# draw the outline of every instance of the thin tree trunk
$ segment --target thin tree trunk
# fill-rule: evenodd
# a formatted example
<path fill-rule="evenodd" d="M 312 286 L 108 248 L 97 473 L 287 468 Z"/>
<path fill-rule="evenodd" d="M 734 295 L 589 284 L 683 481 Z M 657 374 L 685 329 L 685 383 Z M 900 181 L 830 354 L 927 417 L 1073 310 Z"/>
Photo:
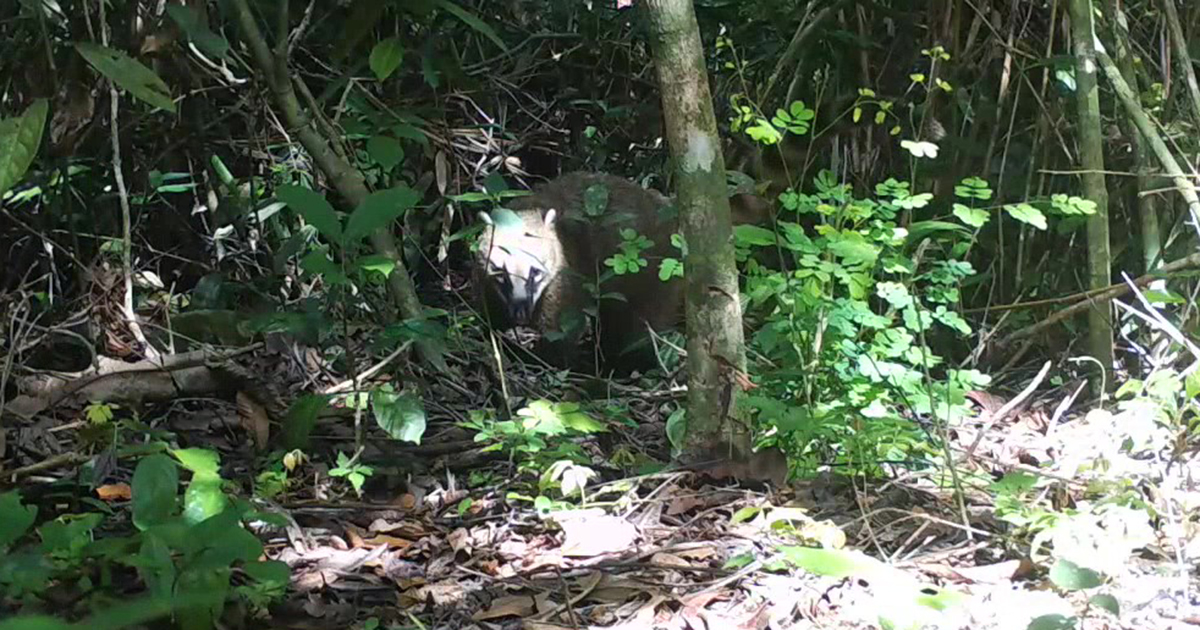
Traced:
<path fill-rule="evenodd" d="M 1104 171 L 1102 128 L 1100 119 L 1096 53 L 1094 44 L 1093 9 L 1091 0 L 1070 0 L 1069 7 L 1074 52 L 1076 59 L 1076 87 L 1078 118 L 1077 132 L 1080 148 L 1080 158 L 1084 171 L 1082 179 L 1084 195 L 1096 203 L 1096 212 L 1088 220 L 1088 247 L 1089 289 L 1099 289 L 1110 285 L 1111 266 L 1108 200 Z M 1114 364 L 1112 320 L 1112 305 L 1107 303 L 1095 303 L 1088 312 L 1090 354 L 1103 366 L 1102 378 L 1092 383 L 1094 389 L 1104 383 L 1111 387 L 1114 379 L 1110 378 Z"/>
<path fill-rule="evenodd" d="M 740 461 L 749 457 L 750 435 L 738 409 L 739 382 L 746 364 L 732 232 L 723 161 L 692 0 L 649 0 L 644 4 L 651 26 L 652 49 L 660 85 L 668 141 L 676 170 L 677 202 L 682 235 L 688 247 L 685 262 L 688 391 L 685 460 L 716 456 Z"/>
<path fill-rule="evenodd" d="M 1162 265 L 1161 252 L 1162 243 L 1158 217 L 1158 197 L 1154 194 L 1137 195 L 1137 205 L 1142 237 L 1144 270 L 1147 274 Z M 1129 44 L 1129 34 L 1126 16 L 1118 0 L 1108 0 L 1106 9 L 1112 18 L 1115 62 L 1126 82 L 1131 86 L 1138 85 L 1137 74 Z M 1134 146 L 1135 189 L 1138 193 L 1151 191 L 1157 188 L 1156 178 L 1149 174 L 1153 158 L 1146 139 L 1142 138 L 1131 118 L 1127 116 L 1121 118 L 1122 129 Z"/>
<path fill-rule="evenodd" d="M 269 48 L 255 20 L 246 0 L 234 0 L 234 8 L 242 34 L 250 48 L 252 56 L 283 115 L 283 119 L 339 193 L 353 208 L 365 200 L 370 193 L 360 172 L 334 152 L 306 115 L 293 88 L 287 66 L 288 50 L 287 2 L 281 5 L 276 35 L 277 42 L 275 52 Z M 416 292 L 414 284 L 388 226 L 384 226 L 370 235 L 370 240 L 377 253 L 393 261 L 396 267 L 388 277 L 389 294 L 404 318 L 417 319 L 425 314 Z M 419 340 L 417 346 L 423 358 L 440 372 L 450 369 L 435 343 Z"/>
<path fill-rule="evenodd" d="M 1161 0 L 1164 9 L 1166 26 L 1171 44 L 1174 50 L 1174 56 L 1180 73 L 1187 89 L 1188 99 L 1191 106 L 1190 111 L 1194 123 L 1200 124 L 1200 87 L 1192 62 L 1192 58 L 1176 6 L 1175 0 Z"/>

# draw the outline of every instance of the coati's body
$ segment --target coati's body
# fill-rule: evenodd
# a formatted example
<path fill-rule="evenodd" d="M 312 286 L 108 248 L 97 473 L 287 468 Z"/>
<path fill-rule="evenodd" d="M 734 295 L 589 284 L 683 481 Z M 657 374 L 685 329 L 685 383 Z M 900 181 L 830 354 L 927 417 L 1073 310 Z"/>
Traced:
<path fill-rule="evenodd" d="M 536 188 L 532 195 L 516 198 L 507 205 L 523 221 L 523 231 L 486 226 L 474 265 L 475 281 L 492 325 L 500 330 L 523 324 L 542 334 L 537 351 L 545 360 L 560 367 L 593 368 L 591 348 L 578 348 L 582 329 L 577 325 L 565 337 L 550 339 L 546 335 L 572 328 L 563 324 L 573 318 L 580 322 L 583 310 L 598 307 L 598 339 L 602 369 L 628 369 L 653 365 L 653 351 L 624 352 L 632 343 L 646 339 L 646 324 L 659 332 L 682 322 L 683 286 L 679 277 L 664 283 L 658 276 L 658 264 L 664 257 L 681 255 L 669 240 L 679 225 L 667 197 L 622 178 L 601 174 L 569 173 Z M 632 274 L 614 275 L 601 285 L 601 293 L 620 293 L 624 299 L 605 298 L 598 303 L 584 287 L 609 269 L 603 262 L 620 250 L 621 228 L 632 228 L 654 243 L 641 253 L 650 266 Z M 607 189 L 607 205 L 601 217 L 589 217 L 585 211 L 585 191 L 598 184 Z"/>

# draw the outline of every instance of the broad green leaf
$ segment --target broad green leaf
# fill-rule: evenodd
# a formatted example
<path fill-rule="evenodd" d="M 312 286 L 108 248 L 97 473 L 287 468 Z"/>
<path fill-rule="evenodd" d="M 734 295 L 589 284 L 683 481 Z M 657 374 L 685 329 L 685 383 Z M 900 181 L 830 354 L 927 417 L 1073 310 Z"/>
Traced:
<path fill-rule="evenodd" d="M 1092 597 L 1089 601 L 1092 605 L 1100 608 L 1116 616 L 1120 617 L 1120 603 L 1113 595 L 1101 593 Z"/>
<path fill-rule="evenodd" d="M 166 6 L 166 11 L 173 20 L 183 29 L 189 40 L 204 52 L 219 58 L 228 59 L 229 43 L 221 36 L 210 30 L 207 24 L 202 21 L 200 13 L 197 9 L 180 4 L 171 3 Z"/>
<path fill-rule="evenodd" d="M 481 213 L 481 218 L 493 225 L 497 231 L 524 231 L 524 223 L 519 215 L 512 211 L 506 208 L 496 208 L 492 213 Z"/>
<path fill-rule="evenodd" d="M 0 198 L 21 180 L 36 156 L 41 143 L 48 110 L 48 103 L 46 99 L 36 99 L 21 116 L 0 121 L 0 162 Z"/>
<path fill-rule="evenodd" d="M 364 271 L 379 273 L 386 277 L 390 276 L 396 266 L 395 261 L 381 255 L 372 255 L 364 257 L 358 261 L 360 266 Z"/>
<path fill-rule="evenodd" d="M 257 581 L 275 587 L 286 587 L 290 580 L 291 575 L 289 566 L 283 562 L 275 560 L 259 561 L 246 563 L 242 568 L 248 576 Z"/>
<path fill-rule="evenodd" d="M 286 185 L 279 188 L 276 193 L 276 197 L 286 203 L 317 229 L 321 234 L 334 243 L 342 244 L 342 226 L 337 214 L 324 196 L 308 188 L 294 185 Z"/>
<path fill-rule="evenodd" d="M 39 615 L 29 615 L 25 616 L 20 616 L 0 622 L 0 630 L 72 630 L 76 626 L 49 616 Z"/>
<path fill-rule="evenodd" d="M 142 459 L 136 467 L 131 484 L 132 494 L 132 519 L 135 526 L 143 531 L 149 527 L 164 522 L 176 512 L 176 499 L 179 482 L 177 464 L 169 457 L 162 454 L 153 454 Z"/>
<path fill-rule="evenodd" d="M 839 578 L 873 572 L 885 565 L 859 552 L 844 550 L 794 546 L 785 546 L 780 548 L 787 561 L 814 574 Z"/>
<path fill-rule="evenodd" d="M 191 448 L 187 449 L 175 449 L 170 452 L 177 458 L 182 466 L 197 475 L 218 475 L 220 458 L 216 451 L 200 448 Z"/>
<path fill-rule="evenodd" d="M 416 395 L 405 393 L 399 394 L 376 389 L 372 394 L 371 398 L 377 424 L 394 439 L 419 444 L 426 428 L 427 421 L 423 401 Z"/>
<path fill-rule="evenodd" d="M 1077 619 L 1073 617 L 1066 617 L 1060 614 L 1047 614 L 1035 618 L 1026 626 L 1027 630 L 1071 630 L 1077 627 Z"/>
<path fill-rule="evenodd" d="M 955 217 L 964 223 L 975 228 L 979 228 L 986 224 L 990 217 L 986 210 L 975 208 L 970 208 L 962 204 L 955 203 L 952 211 Z"/>
<path fill-rule="evenodd" d="M 1041 211 L 1029 204 L 1025 203 L 1005 205 L 1004 209 L 1014 218 L 1022 222 L 1033 226 L 1041 230 L 1047 230 L 1047 222 L 1045 217 Z"/>
<path fill-rule="evenodd" d="M 222 481 L 219 476 L 211 474 L 195 474 L 192 479 L 185 493 L 184 500 L 184 518 L 186 522 L 193 524 L 199 523 L 224 511 L 228 505 L 228 498 L 222 490 Z"/>
<path fill-rule="evenodd" d="M 142 543 L 135 560 L 139 574 L 146 583 L 152 595 L 168 596 L 172 593 L 177 574 L 169 545 L 154 529 L 145 533 L 142 539 Z"/>
<path fill-rule="evenodd" d="M 1197 400 L 1200 395 L 1200 370 L 1194 370 L 1185 378 L 1185 386 L 1187 397 L 1192 400 Z"/>
<path fill-rule="evenodd" d="M 1049 578 L 1057 586 L 1067 591 L 1081 590 L 1098 587 L 1104 582 L 1096 571 L 1079 566 L 1070 561 L 1059 558 L 1050 569 Z"/>
<path fill-rule="evenodd" d="M 321 395 L 310 394 L 302 397 L 290 406 L 283 422 L 282 441 L 286 449 L 290 450 L 307 446 L 310 434 L 317 421 L 318 416 L 329 404 L 329 397 Z"/>
<path fill-rule="evenodd" d="M 682 451 L 685 445 L 685 441 L 687 430 L 686 408 L 680 407 L 671 413 L 667 420 L 666 427 L 666 434 L 674 452 Z"/>
<path fill-rule="evenodd" d="M 369 139 L 366 146 L 367 151 L 370 156 L 385 172 L 389 172 L 396 166 L 402 162 L 405 154 L 399 141 L 389 136 L 377 135 Z"/>
<path fill-rule="evenodd" d="M 349 244 L 389 224 L 418 202 L 418 194 L 406 185 L 399 185 L 388 189 L 374 192 L 360 203 L 348 220 L 343 242 Z"/>
<path fill-rule="evenodd" d="M 403 58 L 404 50 L 398 38 L 390 37 L 377 43 L 372 50 L 369 57 L 369 66 L 379 81 L 383 81 L 390 77 L 399 66 Z"/>
<path fill-rule="evenodd" d="M 772 246 L 776 244 L 776 236 L 773 231 L 754 225 L 738 225 L 733 227 L 736 242 L 742 245 L 751 246 Z"/>
<path fill-rule="evenodd" d="M 135 97 L 151 105 L 172 113 L 176 113 L 176 107 L 171 97 L 169 88 L 155 72 L 138 61 L 127 56 L 124 52 L 90 42 L 77 42 L 74 47 L 96 70 Z"/>
<path fill-rule="evenodd" d="M 506 53 L 509 49 L 503 41 L 490 26 L 474 15 L 466 11 L 449 0 L 435 0 L 435 4 L 450 13 L 457 17 L 466 24 L 491 40 Z"/>
<path fill-rule="evenodd" d="M 0 515 L 4 515 L 0 520 L 0 551 L 17 540 L 31 527 L 35 520 L 37 512 L 37 506 L 26 506 L 22 503 L 20 494 L 14 490 L 0 494 Z"/>

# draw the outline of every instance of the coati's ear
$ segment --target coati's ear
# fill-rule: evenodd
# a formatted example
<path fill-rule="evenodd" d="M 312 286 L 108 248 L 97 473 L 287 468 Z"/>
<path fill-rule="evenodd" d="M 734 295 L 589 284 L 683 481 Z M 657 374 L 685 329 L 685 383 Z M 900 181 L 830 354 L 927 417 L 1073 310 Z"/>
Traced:
<path fill-rule="evenodd" d="M 547 211 L 543 217 L 543 222 L 546 227 L 552 227 L 557 219 L 557 211 L 552 208 Z"/>
<path fill-rule="evenodd" d="M 478 217 L 485 225 L 494 225 L 494 222 L 489 214 L 485 211 L 481 211 L 478 213 Z"/>

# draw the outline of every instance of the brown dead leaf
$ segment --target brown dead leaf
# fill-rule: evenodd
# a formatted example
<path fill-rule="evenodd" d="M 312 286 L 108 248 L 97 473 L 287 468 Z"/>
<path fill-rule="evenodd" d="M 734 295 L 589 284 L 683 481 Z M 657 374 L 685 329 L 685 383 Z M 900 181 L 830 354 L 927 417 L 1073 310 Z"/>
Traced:
<path fill-rule="evenodd" d="M 677 552 L 678 556 L 685 559 L 695 560 L 700 561 L 707 560 L 720 556 L 718 550 L 713 547 L 697 547 L 699 548 L 690 549 Z"/>
<path fill-rule="evenodd" d="M 659 565 L 677 567 L 691 567 L 692 563 L 677 555 L 663 552 L 652 554 L 650 561 Z"/>
<path fill-rule="evenodd" d="M 671 501 L 666 510 L 666 514 L 670 516 L 676 516 L 688 512 L 697 507 L 704 505 L 706 503 L 694 495 L 678 497 Z"/>
<path fill-rule="evenodd" d="M 471 618 L 476 621 L 481 621 L 511 616 L 524 617 L 534 614 L 536 602 L 533 597 L 526 595 L 516 595 L 497 598 L 488 609 L 476 612 Z"/>
<path fill-rule="evenodd" d="M 131 488 L 128 484 L 122 483 L 116 484 L 109 484 L 98 487 L 95 491 L 98 497 L 104 501 L 131 500 Z"/>
<path fill-rule="evenodd" d="M 373 548 L 382 546 L 395 549 L 402 550 L 406 549 L 412 546 L 413 542 L 405 539 L 389 535 L 377 535 L 369 538 L 360 539 L 361 545 L 367 548 Z"/>
<path fill-rule="evenodd" d="M 236 397 L 238 415 L 242 425 L 252 436 L 257 450 L 261 451 L 265 449 L 270 436 L 270 430 L 269 417 L 264 407 L 242 391 L 238 391 Z"/>

